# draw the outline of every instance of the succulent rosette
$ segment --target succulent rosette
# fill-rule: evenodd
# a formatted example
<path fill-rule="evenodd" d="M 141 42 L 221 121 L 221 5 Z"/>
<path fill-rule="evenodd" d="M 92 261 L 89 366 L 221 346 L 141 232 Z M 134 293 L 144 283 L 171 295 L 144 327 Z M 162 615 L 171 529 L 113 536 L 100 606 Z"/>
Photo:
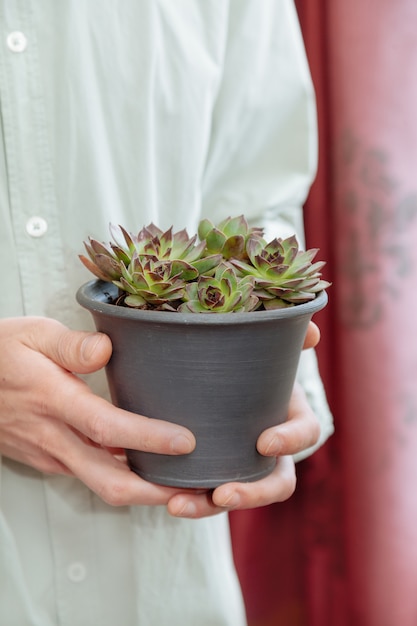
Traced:
<path fill-rule="evenodd" d="M 108 244 L 102 243 L 90 237 L 84 244 L 88 257 L 80 254 L 80 260 L 97 278 L 115 284 L 125 295 L 118 301 L 135 308 L 163 308 L 175 310 L 173 303 L 181 298 L 185 287 L 185 283 L 197 279 L 200 274 L 210 274 L 222 259 L 221 255 L 202 255 L 205 251 L 205 243 L 201 242 L 196 245 L 197 234 L 190 238 L 185 229 L 174 234 L 172 227 L 164 232 L 153 224 L 143 227 L 136 236 L 120 226 L 110 224 L 110 231 L 113 240 Z"/>
<path fill-rule="evenodd" d="M 221 254 L 224 259 L 228 260 L 232 258 L 239 259 L 247 259 L 246 243 L 250 235 L 263 235 L 263 229 L 256 227 L 249 227 L 247 220 L 244 216 L 239 216 L 234 218 L 228 217 L 215 226 L 209 219 L 205 219 L 201 220 L 198 228 L 198 235 L 201 241 L 205 241 L 206 254 Z"/>
<path fill-rule="evenodd" d="M 179 306 L 178 310 L 182 312 L 205 313 L 219 313 L 251 311 L 255 309 L 259 301 L 257 297 L 253 295 L 254 281 L 253 277 L 249 276 L 238 278 L 234 269 L 225 263 L 223 263 L 218 266 L 214 276 L 200 276 L 197 281 L 187 284 L 184 296 L 185 302 Z"/>
<path fill-rule="evenodd" d="M 319 249 L 311 249 L 307 251 L 301 251 L 294 235 L 285 239 L 277 238 L 268 243 L 261 237 L 252 234 L 247 241 L 246 248 L 249 260 L 247 262 L 237 259 L 230 259 L 231 264 L 244 276 L 252 276 L 255 281 L 255 293 L 263 302 L 263 306 L 267 309 L 281 308 L 303 303 L 314 299 L 318 292 L 328 287 L 330 283 L 321 279 L 321 270 L 326 263 L 322 261 L 312 263 Z"/>
<path fill-rule="evenodd" d="M 111 281 L 123 292 L 123 303 L 129 307 L 146 309 L 177 310 L 172 304 L 181 299 L 184 293 L 186 282 L 179 262 L 161 261 L 155 257 L 142 255 L 141 257 L 135 253 L 128 267 L 122 266 L 122 275 L 119 280 Z M 185 275 L 190 271 L 185 263 Z M 194 270 L 196 277 L 199 273 Z"/>

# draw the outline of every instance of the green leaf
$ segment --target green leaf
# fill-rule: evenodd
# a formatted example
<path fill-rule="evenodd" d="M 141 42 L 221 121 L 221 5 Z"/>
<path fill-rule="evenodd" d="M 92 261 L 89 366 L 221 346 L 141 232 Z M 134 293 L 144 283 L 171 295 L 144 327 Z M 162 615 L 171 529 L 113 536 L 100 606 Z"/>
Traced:
<path fill-rule="evenodd" d="M 130 264 L 131 259 L 131 255 L 130 255 L 122 248 L 115 244 L 110 244 L 113 254 L 122 262 L 126 265 Z"/>
<path fill-rule="evenodd" d="M 94 255 L 101 254 L 106 256 L 113 257 L 113 254 L 111 249 L 110 246 L 100 242 L 94 239 L 89 239 L 90 246 L 94 253 Z"/>
<path fill-rule="evenodd" d="M 171 249 L 172 248 L 173 238 L 173 229 L 171 226 L 168 230 L 163 233 L 159 239 L 160 243 L 161 246 L 163 250 Z"/>
<path fill-rule="evenodd" d="M 265 244 L 265 241 L 261 238 L 252 234 L 248 239 L 246 243 L 246 250 L 248 255 L 251 260 L 256 256 L 261 255 Z"/>
<path fill-rule="evenodd" d="M 271 310 L 287 308 L 293 306 L 292 304 L 284 301 L 278 298 L 274 298 L 276 299 L 267 300 L 263 302 L 263 305 L 266 310 Z"/>
<path fill-rule="evenodd" d="M 201 304 L 199 300 L 190 300 L 188 301 L 183 303 L 177 308 L 178 312 L 185 313 L 189 312 L 194 313 L 206 313 L 208 312 L 206 308 Z"/>
<path fill-rule="evenodd" d="M 134 308 L 142 308 L 147 305 L 146 304 L 146 300 L 145 299 L 138 295 L 129 295 L 124 299 L 124 303 L 128 306 Z"/>
<path fill-rule="evenodd" d="M 171 276 L 179 276 L 185 281 L 190 281 L 194 280 L 198 277 L 199 273 L 197 269 L 192 265 L 182 260 L 177 259 L 172 262 Z"/>
<path fill-rule="evenodd" d="M 79 255 L 79 258 L 85 267 L 95 276 L 101 280 L 108 282 L 112 282 L 112 280 L 106 273 L 102 272 L 99 268 L 92 260 L 88 258 L 83 255 Z"/>
<path fill-rule="evenodd" d="M 228 238 L 225 243 L 222 250 L 223 257 L 226 259 L 230 259 L 232 257 L 236 258 L 240 258 L 245 252 L 245 238 L 241 235 L 235 235 Z"/>
<path fill-rule="evenodd" d="M 95 257 L 95 263 L 98 268 L 102 273 L 106 275 L 112 280 L 117 279 L 121 276 L 123 268 L 126 266 L 122 263 L 113 258 L 103 254 L 97 254 Z"/>
<path fill-rule="evenodd" d="M 137 290 L 123 277 L 121 277 L 119 281 L 113 281 L 113 284 L 122 290 L 128 293 L 132 294 L 136 294 Z"/>
<path fill-rule="evenodd" d="M 205 240 L 209 232 L 214 228 L 214 225 L 209 219 L 205 218 L 199 222 L 198 229 L 198 236 L 200 240 L 201 241 Z"/>
<path fill-rule="evenodd" d="M 211 255 L 197 260 L 192 262 L 191 265 L 197 269 L 200 276 L 209 273 L 216 268 L 221 261 L 223 257 L 219 254 L 215 255 Z"/>
<path fill-rule="evenodd" d="M 246 262 L 239 259 L 230 259 L 230 261 L 229 261 L 233 267 L 237 269 L 239 273 L 246 275 L 252 275 L 256 276 L 260 274 L 259 273 L 257 269 L 252 265 Z"/>
<path fill-rule="evenodd" d="M 118 247 L 126 251 L 124 246 L 126 245 L 130 255 L 130 257 L 135 249 L 135 244 L 132 235 L 124 228 L 121 225 L 117 226 L 111 223 L 109 226 L 111 236 L 114 241 Z"/>
<path fill-rule="evenodd" d="M 225 220 L 218 225 L 219 230 L 222 230 L 228 238 L 232 237 L 236 235 L 246 235 L 248 231 L 248 225 L 247 221 L 243 215 L 239 216 Z"/>
<path fill-rule="evenodd" d="M 198 300 L 198 295 L 197 291 L 198 289 L 197 284 L 195 281 L 194 283 L 190 283 L 186 284 L 185 289 L 183 296 L 183 300 L 185 301 Z"/>
<path fill-rule="evenodd" d="M 208 233 L 206 240 L 206 245 L 209 252 L 218 252 L 222 250 L 223 246 L 226 241 L 226 236 L 220 231 L 215 228 Z"/>

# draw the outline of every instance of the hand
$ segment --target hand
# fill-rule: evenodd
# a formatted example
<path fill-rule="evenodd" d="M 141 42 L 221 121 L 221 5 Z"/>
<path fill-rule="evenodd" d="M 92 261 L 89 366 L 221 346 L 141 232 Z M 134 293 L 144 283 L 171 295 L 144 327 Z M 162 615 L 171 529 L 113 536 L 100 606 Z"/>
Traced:
<path fill-rule="evenodd" d="M 196 444 L 193 435 L 183 427 L 133 414 L 118 408 L 98 397 L 74 374 L 86 374 L 102 368 L 111 356 L 110 338 L 102 334 L 71 331 L 56 321 L 44 318 L 0 319 L 0 454 L 50 474 L 66 474 L 76 476 L 108 503 L 117 506 L 133 504 L 167 505 L 170 514 L 188 517 L 202 517 L 230 509 L 257 506 L 289 498 L 295 488 L 295 474 L 292 459 L 281 456 L 273 473 L 261 481 L 246 484 L 236 483 L 221 486 L 213 492 L 187 490 L 158 486 L 141 479 L 128 468 L 122 449 L 128 447 L 168 454 L 190 453 Z M 269 455 L 290 455 L 314 443 L 314 415 L 299 388 L 292 397 L 288 422 L 263 432 L 258 443 L 259 452 Z M 310 324 L 304 347 L 315 345 L 319 338 L 318 328 Z M 237 494 L 241 502 L 233 503 L 233 494 Z"/>
<path fill-rule="evenodd" d="M 272 473 L 259 481 L 248 483 L 228 483 L 219 487 L 212 492 L 200 493 L 184 493 L 173 496 L 168 503 L 168 510 L 173 516 L 198 518 L 229 510 L 254 508 L 286 500 L 293 494 L 296 484 L 296 475 L 293 455 L 315 444 L 320 434 L 319 424 L 300 385 L 296 384 L 290 402 L 288 418 L 285 423 L 268 429 L 260 435 L 257 446 L 260 454 L 277 457 L 277 463 Z M 316 324 L 310 321 L 304 345 L 305 349 L 313 347 L 319 342 L 320 332 Z"/>
<path fill-rule="evenodd" d="M 76 374 L 86 374 L 102 368 L 111 356 L 111 341 L 104 334 L 71 331 L 58 322 L 48 318 L 27 318 L 0 319 L 0 454 L 50 474 L 66 474 L 76 476 L 107 502 L 113 505 L 140 504 L 165 504 L 180 490 L 154 485 L 141 479 L 128 468 L 122 449 L 127 447 L 167 454 L 189 453 L 195 448 L 195 438 L 187 429 L 173 424 L 136 415 L 115 407 L 110 403 L 94 394 Z"/>

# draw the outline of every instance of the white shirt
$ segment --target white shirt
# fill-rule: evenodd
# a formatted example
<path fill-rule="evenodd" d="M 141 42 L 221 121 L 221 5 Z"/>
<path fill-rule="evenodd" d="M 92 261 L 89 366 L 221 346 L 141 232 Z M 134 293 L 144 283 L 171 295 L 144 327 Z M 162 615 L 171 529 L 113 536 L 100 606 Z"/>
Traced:
<path fill-rule="evenodd" d="M 272 234 L 284 235 L 296 229 L 302 238 L 301 209 L 316 169 L 316 132 L 314 94 L 292 0 L 82 0 L 0 0 L 0 264 L 2 272 L 1 316 L 42 315 L 56 318 L 73 328 L 92 329 L 91 318 L 75 302 L 76 288 L 91 277 L 76 258 L 87 235 L 107 241 L 109 221 L 136 231 L 153 220 L 158 226 L 194 229 L 202 216 L 215 220 L 242 213 Z M 3 457 L 0 466 L 0 623 L 9 626 L 210 626 L 241 626 L 245 621 L 241 595 L 232 562 L 227 515 L 195 521 L 170 518 L 163 507 L 110 508 L 76 479 L 45 475 Z M 300 377 L 322 422 L 321 444 L 332 431 L 331 421 L 312 352 L 300 370 Z M 103 374 L 89 379 L 96 393 L 108 395 Z"/>

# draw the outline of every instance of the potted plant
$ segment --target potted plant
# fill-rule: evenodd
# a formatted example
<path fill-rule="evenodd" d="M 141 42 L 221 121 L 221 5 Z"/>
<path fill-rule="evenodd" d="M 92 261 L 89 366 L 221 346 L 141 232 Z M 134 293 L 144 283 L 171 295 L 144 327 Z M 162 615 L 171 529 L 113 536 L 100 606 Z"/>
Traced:
<path fill-rule="evenodd" d="M 106 370 L 112 400 L 118 406 L 133 412 L 178 423 L 193 431 L 197 442 L 195 450 L 189 455 L 171 456 L 132 450 L 125 451 L 131 469 L 149 481 L 172 486 L 212 488 L 224 482 L 257 480 L 272 471 L 276 459 L 261 456 L 256 449 L 256 441 L 262 431 L 285 420 L 307 326 L 313 314 L 325 306 L 327 299 L 325 288 L 330 284 L 320 278 L 324 262 L 312 262 L 318 250 L 300 251 L 295 236 L 266 243 L 261 229 L 249 227 L 245 217 L 226 218 L 216 226 L 206 219 L 200 222 L 197 234 L 190 238 L 185 230 L 174 233 L 172 228 L 164 232 L 153 224 L 143 228 L 136 236 L 121 226 L 110 226 L 112 240 L 108 245 L 91 238 L 84 242 L 88 256 L 80 255 L 80 259 L 96 277 L 77 291 L 77 301 L 90 311 L 98 330 L 109 335 L 113 345 L 113 353 Z"/>

